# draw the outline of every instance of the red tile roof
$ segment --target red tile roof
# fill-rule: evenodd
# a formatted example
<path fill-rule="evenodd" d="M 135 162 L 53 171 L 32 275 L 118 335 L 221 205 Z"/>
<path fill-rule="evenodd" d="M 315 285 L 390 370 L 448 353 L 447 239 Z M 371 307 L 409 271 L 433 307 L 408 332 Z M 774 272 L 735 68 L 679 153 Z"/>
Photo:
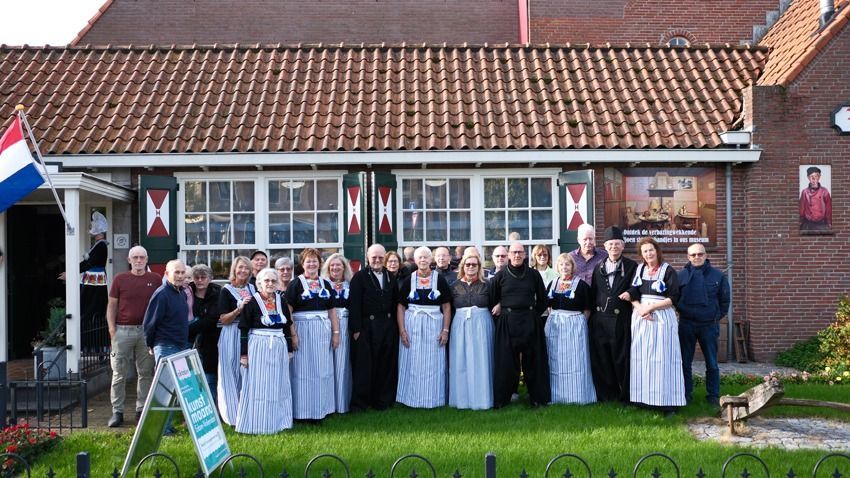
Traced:
<path fill-rule="evenodd" d="M 819 0 L 795 0 L 779 20 L 768 32 L 760 42 L 760 46 L 770 47 L 770 51 L 763 75 L 758 80 L 759 85 L 787 85 L 794 81 L 797 77 L 814 58 L 850 21 L 850 0 L 835 0 L 836 13 L 822 31 L 819 24 L 820 10 Z"/>
<path fill-rule="evenodd" d="M 182 47 L 114 47 L 30 48 L 0 46 L 0 118 L 10 118 L 16 103 L 24 104 L 44 154 L 344 151 L 506 149 L 637 148 L 709 148 L 721 145 L 718 133 L 732 129 L 742 111 L 741 91 L 759 75 L 766 57 L 765 49 L 735 46 L 678 48 L 643 47 L 449 46 L 192 46 Z"/>

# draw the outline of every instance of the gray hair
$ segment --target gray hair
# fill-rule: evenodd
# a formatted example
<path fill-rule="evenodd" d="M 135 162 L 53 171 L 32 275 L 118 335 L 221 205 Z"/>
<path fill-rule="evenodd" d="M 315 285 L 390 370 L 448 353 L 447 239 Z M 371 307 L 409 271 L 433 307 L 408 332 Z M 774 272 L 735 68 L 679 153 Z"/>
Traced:
<path fill-rule="evenodd" d="M 206 276 L 212 277 L 213 275 L 212 269 L 208 265 L 201 263 L 194 265 L 191 269 L 191 273 L 192 277 L 202 276 L 206 275 Z"/>
<path fill-rule="evenodd" d="M 291 258 L 289 257 L 279 257 L 274 263 L 274 267 L 275 269 L 279 269 L 287 265 L 291 267 L 293 266 L 293 262 Z"/>
<path fill-rule="evenodd" d="M 583 223 L 578 227 L 577 232 L 577 237 L 581 237 L 583 233 L 588 233 L 592 236 L 591 237 L 595 236 L 595 228 L 591 225 L 587 223 Z"/>
<path fill-rule="evenodd" d="M 420 253 L 426 254 L 429 258 L 433 257 L 432 250 L 425 246 L 421 246 L 416 249 L 414 253 L 414 257 L 416 257 L 420 255 Z"/>
<path fill-rule="evenodd" d="M 256 277 L 256 281 L 258 285 L 268 276 L 272 276 L 277 281 L 281 280 L 278 273 L 274 268 L 264 268 L 258 273 Z"/>
<path fill-rule="evenodd" d="M 128 253 L 128 258 L 133 256 L 134 252 L 142 252 L 146 258 L 147 256 L 148 258 L 148 253 L 146 249 L 142 246 L 138 245 L 131 247 Z"/>

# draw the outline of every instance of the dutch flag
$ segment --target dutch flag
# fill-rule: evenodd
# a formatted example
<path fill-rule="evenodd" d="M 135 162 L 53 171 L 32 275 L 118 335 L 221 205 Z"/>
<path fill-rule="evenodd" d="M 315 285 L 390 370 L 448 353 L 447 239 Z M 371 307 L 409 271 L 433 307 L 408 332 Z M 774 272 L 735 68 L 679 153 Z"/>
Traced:
<path fill-rule="evenodd" d="M 5 132 L 0 140 L 0 214 L 44 183 L 44 179 L 36 167 L 22 132 L 20 118 L 16 116 L 11 125 Z"/>

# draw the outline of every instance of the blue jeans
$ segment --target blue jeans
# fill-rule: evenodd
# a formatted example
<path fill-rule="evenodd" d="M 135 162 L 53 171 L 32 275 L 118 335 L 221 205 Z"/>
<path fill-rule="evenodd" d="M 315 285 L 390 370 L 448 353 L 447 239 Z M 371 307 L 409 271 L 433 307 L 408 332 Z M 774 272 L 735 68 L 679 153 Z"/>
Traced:
<path fill-rule="evenodd" d="M 719 332 L 719 322 L 700 323 L 684 319 L 679 322 L 678 330 L 682 357 L 686 398 L 690 401 L 693 391 L 692 364 L 695 352 L 695 346 L 698 342 L 705 359 L 706 367 L 706 400 L 715 404 L 719 398 L 720 384 L 720 377 L 717 359 L 717 352 Z"/>
<path fill-rule="evenodd" d="M 217 405 L 217 373 L 205 373 L 205 377 L 207 381 L 211 394 L 214 405 L 218 406 Z"/>
<path fill-rule="evenodd" d="M 154 354 L 155 364 L 159 364 L 160 359 L 167 357 L 188 349 L 186 345 L 180 346 L 172 344 L 161 344 L 153 346 Z M 173 412 L 170 412 L 167 419 L 165 429 L 165 434 L 170 435 L 174 433 L 172 425 Z"/>

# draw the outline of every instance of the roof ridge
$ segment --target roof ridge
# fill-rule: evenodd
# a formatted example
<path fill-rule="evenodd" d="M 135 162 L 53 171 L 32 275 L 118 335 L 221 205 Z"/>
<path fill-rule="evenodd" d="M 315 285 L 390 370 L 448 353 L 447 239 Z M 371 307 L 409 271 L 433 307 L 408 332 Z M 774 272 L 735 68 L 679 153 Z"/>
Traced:
<path fill-rule="evenodd" d="M 92 17 L 83 28 L 69 44 L 71 46 L 76 46 L 108 9 L 113 4 L 114 0 L 106 0 L 104 3 Z"/>

